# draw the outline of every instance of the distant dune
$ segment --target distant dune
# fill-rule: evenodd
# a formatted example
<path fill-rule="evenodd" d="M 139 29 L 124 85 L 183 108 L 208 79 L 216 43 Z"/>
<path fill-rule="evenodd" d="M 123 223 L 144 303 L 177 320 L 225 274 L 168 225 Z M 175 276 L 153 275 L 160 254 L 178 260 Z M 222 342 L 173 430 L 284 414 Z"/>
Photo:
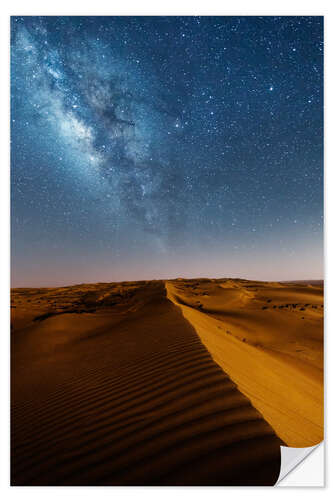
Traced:
<path fill-rule="evenodd" d="M 296 280 L 292 281 L 286 281 L 281 283 L 298 284 L 311 285 L 323 287 L 324 285 L 324 280 Z"/>
<path fill-rule="evenodd" d="M 322 440 L 322 287 L 232 280 L 206 280 L 187 280 L 111 283 L 54 288 L 12 290 L 11 350 L 12 434 L 11 473 L 13 485 L 270 485 L 276 482 L 280 469 L 280 444 L 308 446 Z"/>

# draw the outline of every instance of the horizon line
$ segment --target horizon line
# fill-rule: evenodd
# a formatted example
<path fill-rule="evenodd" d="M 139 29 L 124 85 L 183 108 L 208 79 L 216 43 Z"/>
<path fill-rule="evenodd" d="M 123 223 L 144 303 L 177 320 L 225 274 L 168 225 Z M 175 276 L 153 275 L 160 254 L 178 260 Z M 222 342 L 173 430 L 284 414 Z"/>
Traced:
<path fill-rule="evenodd" d="M 191 277 L 179 276 L 174 278 L 163 278 L 143 279 L 104 281 L 97 281 L 77 282 L 69 284 L 57 285 L 53 285 L 31 286 L 27 285 L 15 286 L 10 285 L 10 290 L 17 289 L 34 288 L 32 289 L 49 288 L 64 288 L 78 286 L 98 284 L 124 283 L 135 282 L 165 281 L 186 280 L 234 280 L 253 281 L 267 283 L 271 282 L 284 283 L 299 283 L 322 282 L 324 283 L 325 279 L 323 278 L 295 279 L 282 280 L 272 279 L 267 280 L 263 279 L 254 279 L 239 277 L 230 277 L 226 276 L 222 277 L 207 277 L 203 276 L 197 277 Z"/>

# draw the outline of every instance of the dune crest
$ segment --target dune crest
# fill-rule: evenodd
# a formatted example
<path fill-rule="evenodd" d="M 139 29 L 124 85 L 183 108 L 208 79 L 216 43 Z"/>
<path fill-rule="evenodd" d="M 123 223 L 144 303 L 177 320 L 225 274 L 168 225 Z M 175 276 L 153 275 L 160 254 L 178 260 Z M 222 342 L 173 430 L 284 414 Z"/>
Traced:
<path fill-rule="evenodd" d="M 243 280 L 185 280 L 176 282 L 172 281 L 167 282 L 168 297 L 180 307 L 185 318 L 191 323 L 216 362 L 223 368 L 237 385 L 240 391 L 246 395 L 287 445 L 297 447 L 306 447 L 319 443 L 323 438 L 323 288 L 321 282 L 305 283 L 268 283 Z"/>

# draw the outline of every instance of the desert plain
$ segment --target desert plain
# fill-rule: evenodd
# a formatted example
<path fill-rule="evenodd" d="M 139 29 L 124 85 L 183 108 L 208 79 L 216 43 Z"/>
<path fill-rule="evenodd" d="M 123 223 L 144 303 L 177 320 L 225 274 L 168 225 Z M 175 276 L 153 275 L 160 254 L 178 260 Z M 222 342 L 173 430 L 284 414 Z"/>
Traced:
<path fill-rule="evenodd" d="M 270 485 L 276 483 L 280 470 L 280 446 L 308 447 L 323 440 L 323 281 L 268 282 L 239 279 L 179 279 L 172 280 L 85 284 L 53 288 L 13 288 L 11 294 L 11 479 L 12 485 Z"/>

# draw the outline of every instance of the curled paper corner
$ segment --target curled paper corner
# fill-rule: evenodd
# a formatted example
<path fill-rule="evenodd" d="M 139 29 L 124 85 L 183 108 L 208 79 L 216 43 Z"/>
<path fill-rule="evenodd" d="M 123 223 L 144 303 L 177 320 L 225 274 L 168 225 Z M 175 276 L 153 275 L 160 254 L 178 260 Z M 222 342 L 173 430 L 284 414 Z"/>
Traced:
<path fill-rule="evenodd" d="M 281 465 L 280 474 L 276 484 L 278 486 L 324 486 L 324 440 L 322 442 L 311 447 L 299 448 L 281 446 Z M 293 478 L 289 481 L 289 476 L 285 482 L 285 478 L 309 457 L 316 449 L 316 458 L 313 453 L 313 465 L 311 462 L 311 478 L 308 478 L 312 484 L 303 484 L 301 477 L 294 477 L 292 473 Z M 306 474 L 305 470 L 303 474 Z"/>

